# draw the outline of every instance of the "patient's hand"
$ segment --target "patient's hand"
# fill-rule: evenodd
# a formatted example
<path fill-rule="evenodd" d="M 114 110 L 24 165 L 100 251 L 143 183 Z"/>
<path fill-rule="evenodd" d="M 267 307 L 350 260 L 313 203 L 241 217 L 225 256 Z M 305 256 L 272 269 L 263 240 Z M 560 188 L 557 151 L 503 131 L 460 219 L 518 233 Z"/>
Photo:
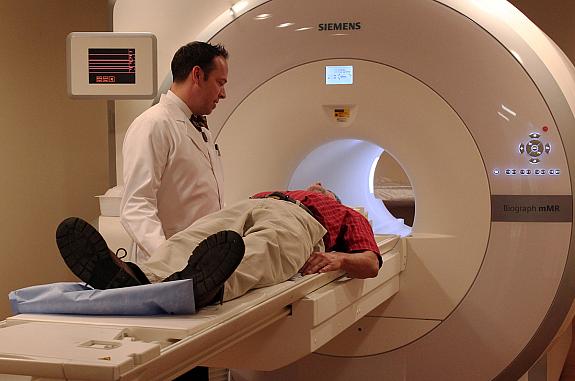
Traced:
<path fill-rule="evenodd" d="M 347 254 L 336 252 L 314 252 L 306 262 L 299 272 L 303 275 L 307 275 L 317 273 L 322 273 L 339 270 L 343 268 L 344 258 Z"/>
<path fill-rule="evenodd" d="M 354 278 L 369 278 L 377 276 L 379 269 L 378 256 L 380 255 L 370 251 L 365 251 L 351 254 L 339 252 L 314 252 L 299 271 L 302 275 L 306 275 L 318 273 L 323 273 L 331 271 L 342 270 L 346 272 L 349 277 Z"/>

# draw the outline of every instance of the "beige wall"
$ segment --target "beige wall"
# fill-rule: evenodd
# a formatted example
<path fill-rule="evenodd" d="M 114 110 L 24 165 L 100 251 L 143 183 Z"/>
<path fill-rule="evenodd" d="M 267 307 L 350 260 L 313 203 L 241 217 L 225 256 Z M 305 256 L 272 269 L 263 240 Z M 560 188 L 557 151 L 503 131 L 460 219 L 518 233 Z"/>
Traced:
<path fill-rule="evenodd" d="M 92 220 L 98 215 L 98 205 L 93 196 L 103 192 L 108 188 L 107 127 L 107 113 L 106 100 L 69 100 L 66 91 L 65 37 L 72 31 L 107 31 L 107 0 L 0 0 L 0 33 L 2 43 L 0 57 L 0 166 L 1 170 L 0 205 L 0 319 L 11 314 L 7 296 L 10 290 L 30 285 L 60 281 L 75 280 L 60 258 L 54 239 L 56 226 L 65 216 L 76 215 Z"/>
<path fill-rule="evenodd" d="M 411 185 L 409 178 L 397 160 L 388 153 L 384 151 L 380 157 L 374 173 L 374 187 L 394 185 L 409 186 Z"/>
<path fill-rule="evenodd" d="M 566 54 L 570 58 L 571 62 L 575 62 L 575 1 L 571 0 L 511 0 L 509 2 L 521 11 L 553 40 Z"/>

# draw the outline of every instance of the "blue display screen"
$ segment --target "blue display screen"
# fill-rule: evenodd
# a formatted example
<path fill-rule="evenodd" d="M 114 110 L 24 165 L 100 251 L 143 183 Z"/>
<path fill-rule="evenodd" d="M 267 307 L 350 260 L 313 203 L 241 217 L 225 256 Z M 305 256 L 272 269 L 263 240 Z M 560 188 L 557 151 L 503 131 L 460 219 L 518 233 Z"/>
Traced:
<path fill-rule="evenodd" d="M 353 66 L 326 66 L 326 85 L 348 85 L 353 84 Z"/>

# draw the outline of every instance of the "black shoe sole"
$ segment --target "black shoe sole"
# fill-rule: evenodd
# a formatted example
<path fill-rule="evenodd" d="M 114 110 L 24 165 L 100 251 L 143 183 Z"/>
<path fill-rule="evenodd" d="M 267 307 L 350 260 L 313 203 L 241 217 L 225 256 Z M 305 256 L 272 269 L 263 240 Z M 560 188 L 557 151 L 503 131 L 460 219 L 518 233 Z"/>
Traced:
<path fill-rule="evenodd" d="M 215 302 L 217 298 L 222 296 L 223 287 L 226 280 L 230 277 L 241 262 L 244 255 L 245 249 L 244 243 L 241 235 L 233 231 L 221 231 L 203 240 L 193 252 L 188 261 L 188 265 L 182 270 L 171 275 L 166 281 L 182 279 L 192 279 L 194 288 L 194 298 L 196 310 Z"/>
<path fill-rule="evenodd" d="M 75 217 L 70 217 L 62 222 L 58 227 L 56 233 L 57 246 L 66 264 L 74 274 L 84 282 L 97 289 L 104 289 L 117 288 L 140 285 L 139 281 L 126 270 L 127 265 L 117 258 L 114 253 L 109 250 L 105 241 L 98 231 L 85 221 Z"/>

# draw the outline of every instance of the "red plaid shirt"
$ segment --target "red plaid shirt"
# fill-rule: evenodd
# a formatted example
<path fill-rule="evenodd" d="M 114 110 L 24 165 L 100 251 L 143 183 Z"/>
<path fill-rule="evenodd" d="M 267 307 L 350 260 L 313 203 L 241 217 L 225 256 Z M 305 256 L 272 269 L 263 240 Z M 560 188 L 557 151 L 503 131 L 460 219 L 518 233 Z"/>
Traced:
<path fill-rule="evenodd" d="M 296 190 L 294 191 L 281 191 L 286 195 L 300 202 L 310 209 L 316 219 L 327 231 L 323 238 L 326 251 L 353 252 L 360 252 L 369 250 L 379 254 L 379 250 L 374 238 L 374 236 L 371 226 L 365 217 L 358 212 L 346 206 L 341 204 L 332 198 L 317 192 L 313 192 L 302 190 Z M 268 195 L 273 192 L 262 192 L 251 197 L 255 198 L 260 198 Z"/>

